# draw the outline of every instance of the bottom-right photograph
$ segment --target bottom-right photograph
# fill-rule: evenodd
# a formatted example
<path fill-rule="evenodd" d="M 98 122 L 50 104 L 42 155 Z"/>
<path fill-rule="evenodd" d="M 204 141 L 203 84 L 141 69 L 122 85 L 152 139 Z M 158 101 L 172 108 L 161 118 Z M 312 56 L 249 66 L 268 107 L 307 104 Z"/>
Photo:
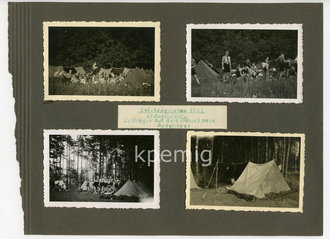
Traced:
<path fill-rule="evenodd" d="M 216 132 L 188 131 L 187 136 L 186 187 L 186 209 L 226 210 L 247 211 L 303 212 L 304 168 L 305 134 L 296 133 L 268 133 Z"/>

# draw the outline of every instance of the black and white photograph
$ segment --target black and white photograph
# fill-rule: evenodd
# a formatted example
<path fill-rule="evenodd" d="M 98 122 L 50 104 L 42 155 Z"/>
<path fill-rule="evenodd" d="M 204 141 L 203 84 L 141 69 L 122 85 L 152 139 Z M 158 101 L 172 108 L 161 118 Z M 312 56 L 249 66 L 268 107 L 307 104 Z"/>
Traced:
<path fill-rule="evenodd" d="M 159 180 L 160 164 L 158 159 L 159 143 L 159 136 L 157 131 L 121 131 L 99 130 L 44 130 L 44 203 L 46 207 L 75 207 L 98 208 L 159 208 Z"/>
<path fill-rule="evenodd" d="M 248 211 L 303 212 L 304 152 L 304 134 L 238 133 L 195 132 L 191 131 L 187 135 L 187 143 L 186 188 L 186 209 L 202 209 Z"/>
<path fill-rule="evenodd" d="M 302 24 L 187 24 L 187 43 L 186 47 L 187 53 L 186 58 L 187 100 L 198 102 L 237 102 L 260 103 L 302 103 L 302 70 L 303 51 L 302 46 Z"/>
<path fill-rule="evenodd" d="M 43 22 L 44 42 L 44 100 L 86 100 L 109 101 L 159 101 L 160 95 L 160 22 Z"/>

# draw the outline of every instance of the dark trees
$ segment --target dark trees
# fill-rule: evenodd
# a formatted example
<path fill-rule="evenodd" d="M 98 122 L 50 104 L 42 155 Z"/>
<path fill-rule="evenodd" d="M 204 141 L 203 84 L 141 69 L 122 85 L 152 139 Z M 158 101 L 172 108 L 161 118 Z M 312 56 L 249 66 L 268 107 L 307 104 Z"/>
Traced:
<path fill-rule="evenodd" d="M 59 174 L 63 176 L 69 186 L 73 183 L 81 184 L 88 177 L 92 180 L 97 180 L 103 177 L 123 180 L 134 179 L 143 181 L 151 188 L 153 188 L 153 176 L 154 168 L 153 166 L 154 154 L 147 152 L 153 150 L 154 146 L 154 141 L 153 136 L 133 136 L 125 135 L 121 136 L 107 135 L 80 135 L 74 139 L 70 135 L 60 136 L 50 135 L 50 161 L 51 169 L 56 167 Z M 135 160 L 136 150 L 137 154 L 143 150 L 142 156 L 144 160 Z M 65 163 L 58 163 L 61 158 L 65 159 Z M 150 160 L 148 165 L 148 155 Z M 59 176 L 54 180 L 60 179 Z"/>
<path fill-rule="evenodd" d="M 153 69 L 154 65 L 154 28 L 135 28 L 113 27 L 49 27 L 49 65 L 76 66 L 83 66 L 88 72 L 95 61 L 101 67 L 107 68 L 114 67 L 126 67 L 133 68 L 138 67 L 148 69 Z"/>
<path fill-rule="evenodd" d="M 206 29 L 196 29 L 192 31 L 192 55 L 197 61 L 202 60 L 207 60 L 213 64 L 215 68 L 220 69 L 221 67 L 221 59 L 227 49 L 228 51 L 229 49 L 232 60 L 233 67 L 235 67 L 239 64 L 243 65 L 248 57 L 252 62 L 257 63 L 264 61 L 268 56 L 270 60 L 278 57 L 282 53 L 284 53 L 286 58 L 295 59 L 297 55 L 297 44 L 298 30 L 238 30 Z"/>
<path fill-rule="evenodd" d="M 218 161 L 220 167 L 227 169 L 231 168 L 243 170 L 249 161 L 254 163 L 261 164 L 274 160 L 281 167 L 283 175 L 287 176 L 288 171 L 299 171 L 300 167 L 300 155 L 301 139 L 298 137 L 268 137 L 246 136 L 216 136 L 212 138 L 208 137 L 199 137 L 193 136 L 191 139 L 191 167 L 197 182 L 201 186 L 206 185 L 207 184 Z M 206 167 L 202 166 L 203 163 L 200 158 L 200 153 L 204 150 L 209 150 L 212 149 L 212 161 L 211 165 Z M 234 175 L 236 179 L 240 174 L 239 172 L 238 175 Z M 197 148 L 198 155 L 195 153 Z"/>

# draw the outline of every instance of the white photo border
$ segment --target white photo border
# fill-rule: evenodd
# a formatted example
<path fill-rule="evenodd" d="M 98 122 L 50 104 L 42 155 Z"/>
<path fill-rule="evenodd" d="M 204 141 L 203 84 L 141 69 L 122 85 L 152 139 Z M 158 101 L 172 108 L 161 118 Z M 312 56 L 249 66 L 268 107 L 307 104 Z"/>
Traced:
<path fill-rule="evenodd" d="M 305 134 L 301 133 L 273 133 L 263 132 L 265 133 L 257 132 L 220 132 L 208 131 L 210 132 L 202 131 L 187 131 L 186 148 L 186 187 L 185 194 L 186 198 L 185 203 L 185 208 L 189 210 L 193 209 L 202 210 L 213 210 L 236 211 L 246 211 L 269 212 L 284 212 L 303 213 L 304 184 L 305 170 Z M 191 136 L 199 136 L 203 137 L 212 136 L 243 136 L 266 137 L 301 137 L 300 155 L 299 190 L 299 206 L 296 208 L 264 207 L 256 207 L 234 206 L 223 206 L 201 205 L 190 205 L 190 190 L 191 156 L 190 152 L 191 146 Z"/>
<path fill-rule="evenodd" d="M 142 101 L 159 102 L 160 100 L 160 79 L 161 64 L 160 66 L 161 58 L 161 38 L 160 21 L 127 21 L 109 22 L 101 21 L 103 22 L 91 21 L 43 21 L 43 64 L 44 100 L 47 101 L 100 101 L 123 102 L 144 102 Z M 154 57 L 154 96 L 127 96 L 97 95 L 49 95 L 49 76 L 48 72 L 49 68 L 49 48 L 48 44 L 49 40 L 49 27 L 129 27 L 133 27 L 137 28 L 141 27 L 151 27 L 155 28 Z"/>
<path fill-rule="evenodd" d="M 43 162 L 43 179 L 44 197 L 43 199 L 45 207 L 56 207 L 79 208 L 92 208 L 115 209 L 160 209 L 160 160 L 159 155 L 160 149 L 160 145 L 159 130 L 103 130 L 81 129 L 43 129 L 43 137 L 44 149 L 43 153 L 44 157 Z M 128 202 L 130 203 L 122 202 L 70 202 L 66 201 L 56 202 L 50 201 L 49 176 L 49 136 L 52 135 L 68 135 L 66 134 L 77 135 L 134 135 L 138 136 L 143 135 L 147 135 L 154 136 L 154 196 L 152 202 Z"/>
<path fill-rule="evenodd" d="M 186 97 L 188 102 L 216 102 L 239 103 L 294 103 L 296 104 L 303 103 L 303 24 L 294 23 L 286 24 L 250 24 L 246 23 L 242 24 L 237 24 L 225 23 L 223 24 L 187 24 L 186 27 Z M 248 30 L 298 30 L 298 38 L 297 47 L 298 51 L 297 56 L 298 61 L 297 66 L 297 98 L 293 99 L 277 98 L 241 98 L 219 97 L 193 97 L 191 94 L 191 88 L 192 84 L 191 77 L 191 71 L 192 45 L 191 47 L 192 39 L 192 29 L 226 29 L 231 30 L 235 29 Z"/>

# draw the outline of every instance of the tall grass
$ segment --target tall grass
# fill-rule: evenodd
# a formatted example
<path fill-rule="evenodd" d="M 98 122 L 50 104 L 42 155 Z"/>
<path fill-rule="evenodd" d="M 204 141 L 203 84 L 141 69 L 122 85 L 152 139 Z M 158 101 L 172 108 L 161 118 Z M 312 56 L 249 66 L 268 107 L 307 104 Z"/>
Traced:
<path fill-rule="evenodd" d="M 192 82 L 192 97 L 215 97 L 238 98 L 272 98 L 295 99 L 297 96 L 297 77 L 272 77 L 267 80 L 263 77 L 259 77 L 255 79 L 249 78 L 244 76 L 239 78 L 231 78 L 229 82 L 225 83 L 221 80 L 223 78 L 213 79 L 200 80 L 200 85 L 197 85 L 196 82 Z"/>
<path fill-rule="evenodd" d="M 153 85 L 149 86 L 137 85 L 132 84 L 126 85 L 119 83 L 115 84 L 108 82 L 102 84 L 98 83 L 95 84 L 91 82 L 86 83 L 85 85 L 81 84 L 75 84 L 69 81 L 65 81 L 57 78 L 49 78 L 49 95 L 94 95 L 117 96 L 154 96 L 154 90 Z"/>

